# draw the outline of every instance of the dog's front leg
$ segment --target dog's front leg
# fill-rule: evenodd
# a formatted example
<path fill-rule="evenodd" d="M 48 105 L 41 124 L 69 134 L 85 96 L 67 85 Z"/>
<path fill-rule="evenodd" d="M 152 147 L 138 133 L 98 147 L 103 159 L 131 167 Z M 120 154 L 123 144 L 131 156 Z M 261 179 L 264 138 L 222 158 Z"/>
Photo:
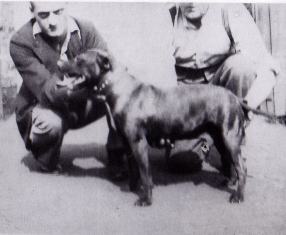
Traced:
<path fill-rule="evenodd" d="M 130 191 L 132 191 L 134 192 L 139 189 L 139 183 L 140 175 L 138 165 L 136 160 L 133 155 L 131 153 L 127 155 L 128 164 L 129 172 L 129 185 Z"/>
<path fill-rule="evenodd" d="M 131 144 L 133 153 L 138 165 L 139 169 L 140 176 L 142 183 L 142 194 L 140 194 L 139 198 L 135 203 L 135 205 L 140 206 L 148 206 L 152 204 L 152 188 L 153 186 L 151 172 L 149 164 L 148 153 L 148 146 L 147 141 L 145 137 L 142 137 L 142 138 L 132 143 Z"/>

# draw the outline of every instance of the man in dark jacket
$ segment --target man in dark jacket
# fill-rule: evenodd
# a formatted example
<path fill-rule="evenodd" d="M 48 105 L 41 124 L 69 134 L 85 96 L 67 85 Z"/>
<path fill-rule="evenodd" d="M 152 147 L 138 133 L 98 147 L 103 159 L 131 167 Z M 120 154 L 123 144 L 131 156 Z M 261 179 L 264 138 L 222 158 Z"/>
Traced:
<path fill-rule="evenodd" d="M 16 119 L 19 131 L 25 143 L 26 148 L 31 151 L 36 159 L 39 166 L 39 170 L 43 172 L 52 172 L 57 170 L 60 151 L 64 134 L 70 129 L 75 129 L 86 125 L 106 115 L 104 103 L 94 98 L 88 88 L 82 88 L 75 91 L 70 89 L 70 86 L 62 85 L 67 81 L 68 83 L 71 79 L 63 80 L 62 76 L 59 72 L 57 64 L 58 60 L 67 60 L 72 59 L 81 53 L 93 48 L 107 50 L 106 43 L 91 23 L 72 18 L 65 13 L 65 4 L 57 2 L 32 2 L 30 6 L 34 17 L 17 32 L 13 36 L 10 43 L 10 53 L 15 65 L 23 80 L 22 85 L 16 99 Z M 116 169 L 121 169 L 118 167 L 122 160 L 120 153 L 122 149 L 118 137 L 114 134 L 109 134 L 107 148 L 109 155 L 109 161 L 111 173 L 117 174 Z M 41 105 L 44 101 L 48 106 Z M 123 175 L 119 172 L 118 179 Z"/>

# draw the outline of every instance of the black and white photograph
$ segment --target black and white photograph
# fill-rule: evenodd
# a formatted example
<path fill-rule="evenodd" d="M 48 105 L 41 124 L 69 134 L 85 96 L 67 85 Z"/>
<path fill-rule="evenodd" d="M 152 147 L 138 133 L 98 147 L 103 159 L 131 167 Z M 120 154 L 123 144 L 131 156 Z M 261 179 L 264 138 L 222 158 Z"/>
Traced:
<path fill-rule="evenodd" d="M 252 235 L 286 234 L 286 13 L 286 2 L 276 2 L 156 1 L 0 1 L 0 234 L 65 234 L 134 235 L 247 234 Z"/>

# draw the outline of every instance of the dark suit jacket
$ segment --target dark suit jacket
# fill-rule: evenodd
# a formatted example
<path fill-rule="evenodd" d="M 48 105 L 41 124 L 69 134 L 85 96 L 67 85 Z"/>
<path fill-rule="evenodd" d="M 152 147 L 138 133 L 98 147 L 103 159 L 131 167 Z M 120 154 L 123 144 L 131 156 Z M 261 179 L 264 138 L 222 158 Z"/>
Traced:
<path fill-rule="evenodd" d="M 44 96 L 49 96 L 53 100 L 54 90 L 55 82 L 60 74 L 58 70 L 57 62 L 61 54 L 54 49 L 53 48 L 48 39 L 41 34 L 37 34 L 34 38 L 33 33 L 33 25 L 36 19 L 32 19 L 27 23 L 18 31 L 14 34 L 10 42 L 10 53 L 15 65 L 23 80 L 23 82 L 16 99 L 16 119 L 19 131 L 25 143 L 27 149 L 31 149 L 31 144 L 29 139 L 29 135 L 32 123 L 31 122 L 31 112 L 34 106 L 38 104 Z M 75 19 L 75 20 L 80 30 L 81 39 L 76 32 L 72 33 L 68 48 L 67 55 L 69 59 L 71 59 L 90 48 L 99 48 L 105 50 L 107 50 L 106 44 L 91 22 L 84 21 Z M 74 106 L 79 108 L 83 106 L 78 103 Z M 76 102 L 84 102 L 87 101 L 83 99 Z M 59 105 L 59 110 L 61 109 L 60 104 Z"/>

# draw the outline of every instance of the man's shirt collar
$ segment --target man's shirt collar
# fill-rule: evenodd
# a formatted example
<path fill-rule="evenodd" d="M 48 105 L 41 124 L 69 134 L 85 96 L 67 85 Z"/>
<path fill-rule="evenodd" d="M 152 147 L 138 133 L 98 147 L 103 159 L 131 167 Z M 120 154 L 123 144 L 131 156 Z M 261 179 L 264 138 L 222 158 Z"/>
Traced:
<path fill-rule="evenodd" d="M 79 37 L 81 38 L 80 31 L 80 30 L 77 24 L 73 18 L 69 16 L 67 17 L 68 33 L 70 34 L 74 32 L 78 32 Z M 37 21 L 35 21 L 35 23 L 33 25 L 33 35 L 34 37 L 38 34 L 42 32 L 40 27 Z"/>
<path fill-rule="evenodd" d="M 77 24 L 74 19 L 74 18 L 68 16 L 67 19 L 67 34 L 64 42 L 61 48 L 60 55 L 60 59 L 65 60 L 67 60 L 67 56 L 66 53 L 68 49 L 68 45 L 70 41 L 72 33 L 77 32 L 79 39 L 81 39 L 80 30 Z M 33 26 L 33 34 L 34 38 L 37 34 L 41 33 L 41 29 L 36 20 Z"/>

